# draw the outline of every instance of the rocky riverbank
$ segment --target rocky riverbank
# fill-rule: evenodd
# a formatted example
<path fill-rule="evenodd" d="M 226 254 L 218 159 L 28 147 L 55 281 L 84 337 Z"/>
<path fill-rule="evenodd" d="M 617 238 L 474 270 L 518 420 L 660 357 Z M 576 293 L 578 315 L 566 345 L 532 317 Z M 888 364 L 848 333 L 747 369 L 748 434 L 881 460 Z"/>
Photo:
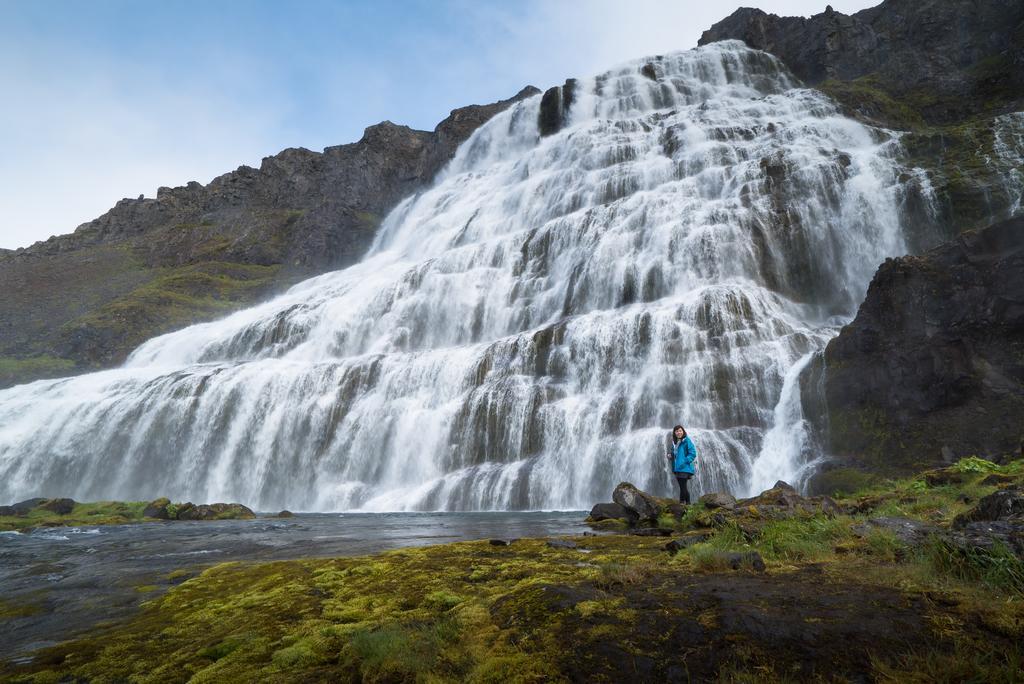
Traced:
<path fill-rule="evenodd" d="M 255 513 L 244 505 L 237 503 L 194 504 L 190 502 L 172 503 L 168 498 L 160 498 L 151 502 L 101 502 L 81 503 L 68 498 L 43 498 L 39 497 L 0 507 L 0 531 L 13 531 L 26 532 L 43 527 L 68 527 L 114 525 L 165 520 L 209 520 L 250 519 L 255 517 Z M 283 510 L 280 515 L 289 513 Z"/>
<path fill-rule="evenodd" d="M 1014 541 L 1022 528 L 1024 460 L 1001 466 L 970 458 L 951 467 L 833 497 L 806 498 L 781 485 L 747 501 L 734 501 L 721 494 L 677 513 L 655 500 L 657 515 L 622 523 L 624 532 L 666 528 L 670 537 L 624 534 L 519 540 L 502 545 L 479 541 L 402 550 L 366 557 L 214 566 L 146 604 L 134 618 L 89 637 L 40 651 L 30 664 L 8 665 L 1 675 L 13 681 L 260 681 L 643 681 L 843 679 L 886 681 L 1012 681 L 1024 659 L 1024 565 Z M 1003 542 L 962 547 L 956 539 L 977 524 L 991 540 L 990 529 L 1016 530 Z"/>

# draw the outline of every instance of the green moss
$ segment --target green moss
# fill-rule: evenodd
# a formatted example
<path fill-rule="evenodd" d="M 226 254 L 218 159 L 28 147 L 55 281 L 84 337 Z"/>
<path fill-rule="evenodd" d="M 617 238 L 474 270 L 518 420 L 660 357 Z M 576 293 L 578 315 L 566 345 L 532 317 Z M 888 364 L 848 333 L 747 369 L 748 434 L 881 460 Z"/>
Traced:
<path fill-rule="evenodd" d="M 42 378 L 57 377 L 70 374 L 75 367 L 75 362 L 69 359 L 43 354 L 43 355 L 24 357 L 0 356 L 0 387 L 7 386 Z"/>
<path fill-rule="evenodd" d="M 77 503 L 69 514 L 62 515 L 37 507 L 23 516 L 0 516 L 0 531 L 10 530 L 25 531 L 43 526 L 65 526 L 70 527 L 128 523 L 143 521 L 142 512 L 148 502 L 93 502 L 91 503 Z"/>
<path fill-rule="evenodd" d="M 43 609 L 41 605 L 29 603 L 15 603 L 4 599 L 0 599 L 0 622 L 22 617 L 26 617 L 40 613 Z"/>
<path fill-rule="evenodd" d="M 269 292 L 277 281 L 280 265 L 263 266 L 221 262 L 205 262 L 162 270 L 157 276 L 123 296 L 62 326 L 61 335 L 66 339 L 89 339 L 116 340 L 117 348 L 127 350 L 135 347 L 151 337 L 197 322 L 211 319 L 237 309 L 239 304 L 250 303 Z"/>
<path fill-rule="evenodd" d="M 701 634 L 701 641 L 721 638 L 726 621 L 719 592 L 753 591 L 744 608 L 753 622 L 782 619 L 792 608 L 772 593 L 814 570 L 792 600 L 811 601 L 816 591 L 868 601 L 883 587 L 890 592 L 877 600 L 891 603 L 895 596 L 936 624 L 932 651 L 890 653 L 876 663 L 869 677 L 907 675 L 905 664 L 946 650 L 953 641 L 968 661 L 983 651 L 970 634 L 1003 635 L 1006 654 L 1018 653 L 1024 641 L 1024 608 L 1016 597 L 1015 568 L 1000 554 L 965 565 L 950 556 L 912 558 L 889 532 L 853 536 L 851 527 L 890 502 L 912 516 L 947 523 L 964 504 L 956 502 L 962 492 L 975 497 L 995 489 L 980 483 L 987 473 L 969 471 L 958 485 L 917 486 L 923 479 L 875 482 L 839 504 L 876 501 L 876 509 L 862 515 L 758 521 L 758 526 L 721 524 L 712 538 L 670 557 L 663 549 L 665 539 L 612 534 L 575 539 L 590 553 L 546 547 L 544 540 L 521 540 L 505 548 L 480 541 L 401 550 L 367 557 L 225 564 L 210 568 L 145 603 L 138 615 L 108 631 L 44 650 L 32 663 L 15 668 L 15 677 L 100 681 L 330 681 L 533 682 L 614 679 L 606 663 L 677 662 L 680 634 Z M 726 678 L 763 673 L 764 651 L 747 636 L 722 641 L 714 660 Z M 769 565 L 767 574 L 731 575 L 721 551 L 759 551 Z M 968 678 L 984 680 L 988 665 L 979 662 Z M 835 616 L 808 616 L 812 620 L 847 619 L 839 608 Z M 757 598 L 762 590 L 770 594 L 761 607 Z M 792 658 L 784 649 L 772 657 Z M 686 593 L 702 581 L 703 590 Z M 1024 467 L 1010 463 L 1006 472 Z"/>

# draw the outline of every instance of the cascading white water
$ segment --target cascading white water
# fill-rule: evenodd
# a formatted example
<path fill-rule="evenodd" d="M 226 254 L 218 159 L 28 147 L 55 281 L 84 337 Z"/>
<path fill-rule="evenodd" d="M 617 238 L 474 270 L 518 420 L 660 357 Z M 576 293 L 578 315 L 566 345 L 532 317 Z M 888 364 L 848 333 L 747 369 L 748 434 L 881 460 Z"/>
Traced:
<path fill-rule="evenodd" d="M 1017 112 L 996 117 L 993 121 L 993 152 L 996 160 L 988 160 L 1000 169 L 1007 201 L 1007 216 L 1015 216 L 1021 212 L 1024 199 L 1024 112 Z"/>
<path fill-rule="evenodd" d="M 41 381 L 0 392 L 0 501 L 38 494 L 82 498 L 236 500 L 262 509 L 343 510 L 587 508 L 624 480 L 665 495 L 674 489 L 663 451 L 667 429 L 681 421 L 700 449 L 697 489 L 745 492 L 780 478 L 798 478 L 809 457 L 794 365 L 806 362 L 854 312 L 875 269 L 885 257 L 902 253 L 896 136 L 847 119 L 819 92 L 800 88 L 777 59 L 733 41 L 628 64 L 579 84 L 566 127 L 547 138 L 538 135 L 539 96 L 522 102 L 483 125 L 463 146 L 433 188 L 405 201 L 385 220 L 370 254 L 357 266 L 307 280 L 269 303 L 151 340 L 118 369 L 69 379 Z"/>

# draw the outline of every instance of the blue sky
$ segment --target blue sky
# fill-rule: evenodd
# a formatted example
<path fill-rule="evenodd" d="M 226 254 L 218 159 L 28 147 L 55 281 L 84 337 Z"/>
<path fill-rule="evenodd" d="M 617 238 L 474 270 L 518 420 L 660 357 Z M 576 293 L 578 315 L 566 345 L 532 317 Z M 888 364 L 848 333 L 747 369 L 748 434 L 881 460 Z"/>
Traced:
<path fill-rule="evenodd" d="M 290 2 L 169 0 L 161 3 L 119 0 L 0 0 L 0 247 L 15 248 L 65 232 L 103 213 L 121 197 L 154 196 L 158 186 L 209 180 L 242 164 L 258 166 L 261 158 L 295 145 L 315 149 L 358 140 L 364 127 L 385 119 L 429 130 L 454 107 L 506 98 L 528 83 L 544 89 L 571 76 L 592 74 L 628 59 L 694 46 L 701 32 L 742 4 L 781 14 L 809 15 L 822 11 L 827 1 L 779 0 L 710 3 L 700 0 L 587 0 L 331 2 L 312 0 Z M 877 0 L 830 0 L 835 10 L 850 12 L 877 4 Z"/>

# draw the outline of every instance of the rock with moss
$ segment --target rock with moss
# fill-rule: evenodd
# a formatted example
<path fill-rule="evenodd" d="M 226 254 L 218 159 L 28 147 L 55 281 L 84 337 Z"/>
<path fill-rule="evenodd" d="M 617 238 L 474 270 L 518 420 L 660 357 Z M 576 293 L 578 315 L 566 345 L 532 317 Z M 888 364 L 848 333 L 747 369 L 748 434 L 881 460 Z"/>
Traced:
<path fill-rule="evenodd" d="M 1024 430 L 1024 219 L 1018 218 L 966 234 L 923 255 L 887 260 L 879 269 L 856 316 L 826 347 L 824 392 L 828 415 L 829 445 L 838 466 L 864 470 L 883 475 L 904 474 L 944 464 L 942 450 L 945 446 L 960 454 L 984 454 L 997 461 L 1020 457 Z"/>
<path fill-rule="evenodd" d="M 616 486 L 612 494 L 613 502 L 628 510 L 636 517 L 637 521 L 652 521 L 657 519 L 661 509 L 655 497 L 639 489 L 630 483 L 624 482 Z"/>
<path fill-rule="evenodd" d="M 171 518 L 168 508 L 172 502 L 167 497 L 161 497 L 149 503 L 145 508 L 143 512 L 143 517 L 166 520 Z"/>

